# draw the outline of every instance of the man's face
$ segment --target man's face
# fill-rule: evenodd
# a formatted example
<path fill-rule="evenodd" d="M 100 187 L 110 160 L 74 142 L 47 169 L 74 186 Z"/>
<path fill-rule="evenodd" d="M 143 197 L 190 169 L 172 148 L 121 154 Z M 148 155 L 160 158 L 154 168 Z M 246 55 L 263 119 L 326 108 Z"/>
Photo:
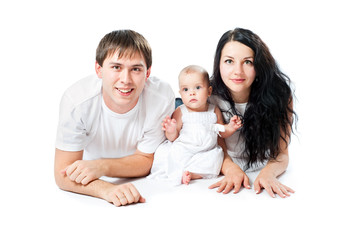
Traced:
<path fill-rule="evenodd" d="M 150 69 L 147 69 L 144 58 L 138 52 L 131 56 L 130 54 L 124 54 L 119 59 L 117 51 L 111 56 L 107 57 L 103 63 L 102 67 L 96 62 L 96 72 L 99 78 L 103 80 L 103 98 L 106 105 L 114 112 L 123 114 L 131 110 L 137 103 L 140 95 L 144 88 L 145 83 L 150 74 Z"/>

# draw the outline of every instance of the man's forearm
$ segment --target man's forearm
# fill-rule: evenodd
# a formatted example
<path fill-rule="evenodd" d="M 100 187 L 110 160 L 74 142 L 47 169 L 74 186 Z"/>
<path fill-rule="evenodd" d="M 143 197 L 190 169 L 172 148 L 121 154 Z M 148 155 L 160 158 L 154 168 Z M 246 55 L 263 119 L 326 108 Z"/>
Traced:
<path fill-rule="evenodd" d="M 86 185 L 82 185 L 81 183 L 76 183 L 75 181 L 71 181 L 66 175 L 59 172 L 55 172 L 55 181 L 59 188 L 63 190 L 72 192 L 91 196 L 99 198 L 105 199 L 105 192 L 114 185 L 110 183 L 102 180 L 97 179 L 91 182 Z"/>
<path fill-rule="evenodd" d="M 140 177 L 147 176 L 150 172 L 152 166 L 153 160 L 153 154 L 145 154 L 140 152 L 136 152 L 135 154 L 121 158 L 115 159 L 101 159 L 101 164 L 104 164 L 105 175 L 109 177 Z"/>

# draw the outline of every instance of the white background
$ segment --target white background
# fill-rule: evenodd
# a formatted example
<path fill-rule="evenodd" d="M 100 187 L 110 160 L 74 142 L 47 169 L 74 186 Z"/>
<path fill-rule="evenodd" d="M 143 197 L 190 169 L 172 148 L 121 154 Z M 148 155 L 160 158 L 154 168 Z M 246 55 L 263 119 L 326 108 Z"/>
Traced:
<path fill-rule="evenodd" d="M 0 185 L 1 196 L 0 205 L 0 239 L 108 239 L 130 239 L 142 237 L 146 239 L 184 239 L 189 238 L 210 239 L 292 239 L 297 238 L 342 239 L 342 142 L 342 41 L 342 11 L 338 1 L 208 1 L 137 1 L 71 1 L 33 1 L 1 1 L 0 6 L 0 58 L 1 80 L 0 97 L 1 111 L 0 126 L 1 146 Z M 171 188 L 142 179 L 136 181 L 136 185 L 147 200 L 147 203 L 118 208 L 102 200 L 64 192 L 58 189 L 54 182 L 53 173 L 54 145 L 58 115 L 59 101 L 64 90 L 77 80 L 94 72 L 95 50 L 100 39 L 107 33 L 116 29 L 133 29 L 144 35 L 151 44 L 153 51 L 153 63 L 152 74 L 170 83 L 177 94 L 177 75 L 184 66 L 191 64 L 203 65 L 211 74 L 216 45 L 223 32 L 236 27 L 248 28 L 258 34 L 267 44 L 282 69 L 292 80 L 295 87 L 297 99 L 295 108 L 299 116 L 297 136 L 293 137 L 290 152 L 291 163 L 287 172 L 281 178 L 282 182 L 295 189 L 296 193 L 286 199 L 272 199 L 264 192 L 256 197 L 253 191 L 243 190 L 238 194 L 221 195 L 206 188 L 214 181 L 199 180 L 187 187 Z M 251 174 L 251 183 L 257 175 Z"/>

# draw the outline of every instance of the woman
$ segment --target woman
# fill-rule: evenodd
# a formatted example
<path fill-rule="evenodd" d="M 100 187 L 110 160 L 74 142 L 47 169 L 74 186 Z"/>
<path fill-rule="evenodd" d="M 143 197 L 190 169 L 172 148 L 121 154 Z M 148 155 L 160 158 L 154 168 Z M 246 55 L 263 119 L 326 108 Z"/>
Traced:
<path fill-rule="evenodd" d="M 281 72 L 265 43 L 255 34 L 249 30 L 237 28 L 223 34 L 217 46 L 214 62 L 213 74 L 211 78 L 211 84 L 213 88 L 213 94 L 210 101 L 220 108 L 226 122 L 234 115 L 238 115 L 243 121 L 243 127 L 232 136 L 221 141 L 221 145 L 226 153 L 221 171 L 225 176 L 222 180 L 210 186 L 210 188 L 218 188 L 218 192 L 229 193 L 232 189 L 236 194 L 242 185 L 246 188 L 250 189 L 249 180 L 245 172 L 262 169 L 254 182 L 254 189 L 257 194 L 264 188 L 274 198 L 276 193 L 283 198 L 294 192 L 292 189 L 280 183 L 276 178 L 286 170 L 289 161 L 288 150 L 293 121 L 297 117 L 292 107 L 292 92 L 290 86 L 290 79 Z"/>

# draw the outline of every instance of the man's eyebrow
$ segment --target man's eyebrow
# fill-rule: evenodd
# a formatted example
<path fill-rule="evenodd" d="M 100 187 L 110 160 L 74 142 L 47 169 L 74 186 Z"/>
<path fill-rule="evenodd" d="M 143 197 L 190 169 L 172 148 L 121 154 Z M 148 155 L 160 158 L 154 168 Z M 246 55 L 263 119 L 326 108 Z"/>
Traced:
<path fill-rule="evenodd" d="M 124 64 L 117 62 L 112 61 L 108 63 L 111 65 L 117 65 L 121 66 Z M 144 65 L 142 64 L 135 64 L 131 65 L 131 67 L 144 67 Z"/>
<path fill-rule="evenodd" d="M 142 64 L 136 64 L 132 65 L 132 67 L 144 67 L 144 65 Z"/>
<path fill-rule="evenodd" d="M 109 64 L 116 65 L 123 65 L 120 63 L 111 61 L 110 63 L 109 61 Z"/>

